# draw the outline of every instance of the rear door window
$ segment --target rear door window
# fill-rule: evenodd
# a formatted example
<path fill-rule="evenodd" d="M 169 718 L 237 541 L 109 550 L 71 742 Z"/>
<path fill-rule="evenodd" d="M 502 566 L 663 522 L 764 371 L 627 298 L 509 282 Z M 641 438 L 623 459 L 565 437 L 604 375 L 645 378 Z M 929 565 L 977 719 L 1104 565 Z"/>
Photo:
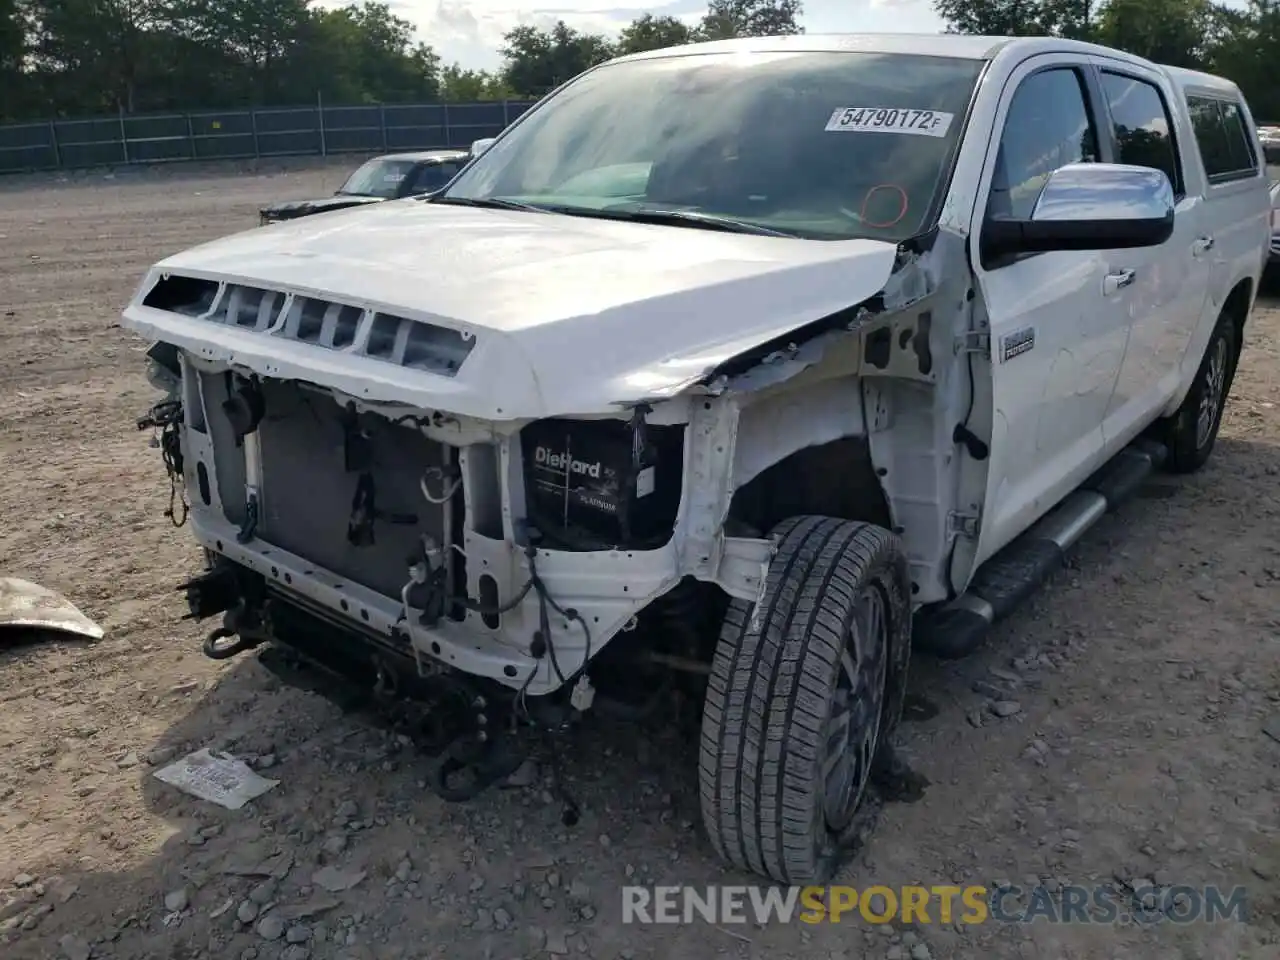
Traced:
<path fill-rule="evenodd" d="M 1116 147 L 1116 162 L 1163 170 L 1169 179 L 1176 196 L 1181 197 L 1185 192 L 1171 116 L 1159 87 L 1149 81 L 1105 70 L 1101 76 L 1102 89 L 1110 111 Z"/>
<path fill-rule="evenodd" d="M 1187 100 L 1197 143 L 1209 181 L 1214 184 L 1255 177 L 1259 169 L 1258 158 L 1241 109 L 1237 102 L 1202 96 L 1189 96 Z"/>

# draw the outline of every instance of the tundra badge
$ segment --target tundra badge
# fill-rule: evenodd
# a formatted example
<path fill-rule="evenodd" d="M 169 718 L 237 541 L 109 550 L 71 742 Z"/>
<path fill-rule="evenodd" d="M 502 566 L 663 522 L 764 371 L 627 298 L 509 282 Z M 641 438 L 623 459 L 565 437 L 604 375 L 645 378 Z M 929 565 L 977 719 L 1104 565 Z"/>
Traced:
<path fill-rule="evenodd" d="M 1035 328 L 1027 327 L 1004 336 L 1000 339 L 1001 349 L 1001 364 L 1033 349 L 1035 345 Z"/>

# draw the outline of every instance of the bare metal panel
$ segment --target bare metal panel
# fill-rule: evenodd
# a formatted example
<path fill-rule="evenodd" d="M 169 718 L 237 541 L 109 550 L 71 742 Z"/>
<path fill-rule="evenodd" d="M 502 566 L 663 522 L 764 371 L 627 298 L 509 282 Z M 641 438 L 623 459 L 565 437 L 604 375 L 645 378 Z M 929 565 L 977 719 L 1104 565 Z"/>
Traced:
<path fill-rule="evenodd" d="M 206 427 L 214 447 L 215 458 L 214 469 L 224 514 L 229 522 L 242 525 L 246 516 L 246 475 L 243 449 L 237 445 L 230 423 L 222 411 L 222 404 L 228 399 L 227 378 L 224 373 L 200 373 L 200 382 L 208 417 Z"/>
<path fill-rule="evenodd" d="M 353 546 L 348 540 L 348 530 L 359 474 L 345 470 L 344 433 L 340 407 L 327 397 L 307 391 L 294 383 L 264 383 L 265 415 L 258 429 L 263 479 L 257 533 L 261 539 L 303 557 L 340 576 L 395 598 L 408 578 L 408 566 L 420 551 L 420 535 L 427 532 L 439 542 L 443 536 L 441 507 L 429 503 L 420 492 L 420 479 L 427 468 L 443 464 L 442 448 L 414 430 L 372 415 L 361 416 L 360 425 L 368 437 L 378 512 L 416 516 L 416 525 L 400 525 L 380 519 L 375 523 L 375 543 L 368 546 Z"/>

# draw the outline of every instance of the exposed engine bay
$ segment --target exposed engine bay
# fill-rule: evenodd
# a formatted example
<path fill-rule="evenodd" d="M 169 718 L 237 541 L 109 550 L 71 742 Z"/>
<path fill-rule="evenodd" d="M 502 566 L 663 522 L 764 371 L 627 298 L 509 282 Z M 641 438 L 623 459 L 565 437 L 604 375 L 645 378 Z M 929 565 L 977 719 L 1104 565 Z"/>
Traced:
<path fill-rule="evenodd" d="M 417 732 L 433 753 L 444 754 L 435 786 L 446 798 L 461 799 L 513 771 L 525 755 L 505 735 L 524 725 L 559 731 L 587 707 L 625 718 L 643 717 L 680 683 L 702 684 L 722 605 L 717 588 L 685 577 L 655 597 L 628 598 L 630 584 L 614 582 L 613 619 L 623 618 L 618 639 L 601 651 L 611 625 L 602 612 L 568 606 L 554 558 L 590 553 L 594 557 L 671 550 L 681 499 L 686 425 L 648 424 L 643 406 L 628 419 L 534 421 L 514 436 L 458 445 L 438 440 L 440 423 L 418 412 L 389 417 L 309 384 L 208 369 L 160 343 L 149 352 L 153 382 L 170 393 L 136 424 L 154 431 L 175 499 L 166 513 L 178 527 L 192 520 L 206 549 L 207 571 L 184 584 L 191 619 L 222 618 L 203 643 L 206 656 L 224 660 L 273 640 L 389 699 L 432 703 Z M 501 558 L 505 525 L 511 525 L 525 574 Z M 508 488 L 524 491 L 525 516 L 511 519 Z M 499 471 L 515 457 L 522 483 L 504 484 Z M 496 672 L 495 648 L 508 650 L 499 675 L 486 678 L 476 664 Z M 475 660 L 457 664 L 458 641 L 472 643 Z M 317 586 L 338 599 L 336 607 L 314 591 Z M 532 665 L 518 671 L 512 653 Z"/>

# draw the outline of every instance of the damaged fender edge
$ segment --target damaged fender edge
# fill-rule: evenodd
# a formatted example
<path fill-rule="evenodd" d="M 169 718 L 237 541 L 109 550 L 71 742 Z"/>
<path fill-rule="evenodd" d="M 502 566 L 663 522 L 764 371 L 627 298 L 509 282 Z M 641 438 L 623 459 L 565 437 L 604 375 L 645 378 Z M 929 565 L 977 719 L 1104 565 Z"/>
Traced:
<path fill-rule="evenodd" d="M 763 601 L 767 583 L 768 571 L 776 550 L 776 545 L 772 539 L 745 538 L 724 536 L 721 542 L 720 558 L 714 582 L 732 597 L 752 602 L 757 606 Z"/>
<path fill-rule="evenodd" d="M 937 367 L 931 346 L 931 316 L 928 310 L 916 312 L 910 309 L 928 299 L 939 288 L 930 252 L 937 237 L 935 231 L 910 249 L 900 246 L 894 270 L 883 289 L 870 298 L 796 328 L 783 336 L 741 352 L 687 382 L 714 396 L 757 391 L 788 381 L 821 362 L 829 349 L 855 335 L 859 347 L 855 375 L 898 377 L 932 383 L 937 381 Z"/>
<path fill-rule="evenodd" d="M 101 640 L 105 631 L 61 594 L 26 580 L 9 577 L 0 577 L 0 630 L 11 628 L 46 630 L 77 636 L 92 640 Z"/>

